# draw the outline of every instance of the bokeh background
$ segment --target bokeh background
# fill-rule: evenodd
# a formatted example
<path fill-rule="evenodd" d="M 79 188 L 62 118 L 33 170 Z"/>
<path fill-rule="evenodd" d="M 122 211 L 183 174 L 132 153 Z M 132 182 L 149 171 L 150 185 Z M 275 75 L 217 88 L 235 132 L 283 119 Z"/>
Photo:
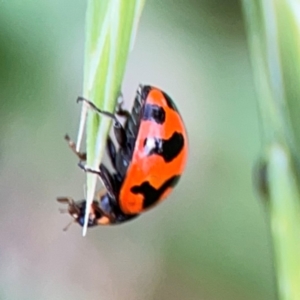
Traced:
<path fill-rule="evenodd" d="M 228 300 L 236 299 L 251 300 L 270 300 L 275 298 L 271 243 L 268 230 L 268 222 L 264 207 L 253 192 L 252 181 L 252 168 L 260 149 L 259 119 L 257 114 L 254 89 L 240 2 L 236 0 L 147 0 L 140 24 L 135 46 L 129 60 L 123 86 L 126 105 L 130 107 L 137 86 L 140 82 L 159 86 L 168 92 L 175 100 L 186 122 L 190 141 L 190 154 L 187 169 L 175 191 L 160 207 L 125 225 L 92 229 L 84 239 L 81 235 L 81 228 L 74 224 L 66 234 L 62 229 L 70 220 L 69 215 L 59 215 L 56 196 L 70 196 L 82 200 L 85 175 L 77 168 L 77 159 L 68 148 L 63 138 L 66 132 L 76 138 L 81 107 L 75 104 L 76 97 L 82 93 L 83 71 L 84 33 L 86 1 L 78 0 L 8 0 L 0 0 L 0 195 L 0 299 L 11 300 L 94 299 L 117 300 L 179 299 Z"/>

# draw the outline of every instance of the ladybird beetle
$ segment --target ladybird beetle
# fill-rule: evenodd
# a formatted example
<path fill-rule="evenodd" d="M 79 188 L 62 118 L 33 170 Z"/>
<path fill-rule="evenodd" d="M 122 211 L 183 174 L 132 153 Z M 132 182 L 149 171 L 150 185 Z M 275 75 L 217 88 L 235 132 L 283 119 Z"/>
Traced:
<path fill-rule="evenodd" d="M 105 190 L 100 190 L 92 204 L 89 219 L 88 226 L 119 224 L 134 218 L 160 202 L 167 197 L 178 182 L 186 164 L 188 152 L 188 145 L 187 134 L 184 123 L 174 102 L 164 91 L 152 86 L 140 85 L 137 91 L 131 114 L 122 108 L 122 102 L 118 102 L 115 115 L 99 109 L 91 102 L 80 96 L 76 102 L 85 102 L 88 107 L 97 113 L 111 117 L 114 122 L 114 133 L 119 147 L 118 152 L 112 140 L 108 136 L 106 148 L 115 172 L 110 173 L 105 165 L 101 163 L 98 170 L 91 170 L 81 163 L 86 160 L 86 154 L 77 152 L 74 144 L 67 135 L 66 138 L 70 147 L 80 159 L 79 165 L 84 171 L 99 175 L 105 186 Z M 68 204 L 68 211 L 77 223 L 83 227 L 86 204 L 85 200 L 76 202 L 70 197 L 56 198 L 59 202 Z M 116 115 L 120 116 L 125 117 L 124 127 L 120 123 Z"/>

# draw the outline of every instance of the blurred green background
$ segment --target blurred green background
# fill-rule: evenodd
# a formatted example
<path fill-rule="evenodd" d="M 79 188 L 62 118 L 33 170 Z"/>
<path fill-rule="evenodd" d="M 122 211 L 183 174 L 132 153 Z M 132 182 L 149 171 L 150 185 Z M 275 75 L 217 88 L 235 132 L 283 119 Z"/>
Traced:
<path fill-rule="evenodd" d="M 238 299 L 264 300 L 275 299 L 275 293 L 271 244 L 266 213 L 263 206 L 253 193 L 251 178 L 252 168 L 260 149 L 260 137 L 255 95 L 240 2 L 236 0 L 147 0 L 140 24 L 135 46 L 128 62 L 123 88 L 127 108 L 132 102 L 137 85 L 141 82 L 161 87 L 173 97 L 185 119 L 190 141 L 190 155 L 186 171 L 175 191 L 160 207 L 123 226 L 97 228 L 89 231 L 86 238 L 82 238 L 80 226 L 73 225 L 66 234 L 61 230 L 70 220 L 70 215 L 59 215 L 56 196 L 70 196 L 82 200 L 85 175 L 77 168 L 77 159 L 68 148 L 63 138 L 65 132 L 76 138 L 81 107 L 75 104 L 76 97 L 82 93 L 85 11 L 87 2 L 79 0 L 0 1 L 0 94 L 1 98 L 0 121 L 0 216 L 1 220 L 0 239 L 0 299 L 34 300 L 39 299 L 110 299 L 150 300 L 179 299 L 227 300 Z"/>

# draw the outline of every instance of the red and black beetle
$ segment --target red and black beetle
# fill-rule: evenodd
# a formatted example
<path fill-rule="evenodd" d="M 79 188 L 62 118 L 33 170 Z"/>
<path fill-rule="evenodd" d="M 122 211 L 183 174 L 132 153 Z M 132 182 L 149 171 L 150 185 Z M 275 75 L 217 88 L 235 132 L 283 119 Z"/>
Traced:
<path fill-rule="evenodd" d="M 139 85 L 131 113 L 122 108 L 122 103 L 118 104 L 115 115 L 110 112 L 102 111 L 89 101 L 79 96 L 78 101 L 84 102 L 95 112 L 112 118 L 114 122 L 114 132 L 119 148 L 117 149 L 109 136 L 107 142 L 107 151 L 114 170 L 113 174 L 101 163 L 98 170 L 91 170 L 79 162 L 79 166 L 87 172 L 91 172 L 99 175 L 106 188 L 97 193 L 97 198 L 92 204 L 88 223 L 89 227 L 100 225 L 119 224 L 132 219 L 159 203 L 168 196 L 179 180 L 186 164 L 188 152 L 188 143 L 186 130 L 182 119 L 172 99 L 163 91 L 155 87 L 147 85 Z M 60 202 L 68 204 L 68 211 L 77 222 L 83 227 L 86 204 L 85 200 L 75 202 L 73 199 L 66 197 L 56 199 Z M 81 161 L 85 161 L 87 154 L 77 152 L 74 144 L 67 135 L 66 138 L 69 144 Z M 116 115 L 126 117 L 123 127 Z"/>

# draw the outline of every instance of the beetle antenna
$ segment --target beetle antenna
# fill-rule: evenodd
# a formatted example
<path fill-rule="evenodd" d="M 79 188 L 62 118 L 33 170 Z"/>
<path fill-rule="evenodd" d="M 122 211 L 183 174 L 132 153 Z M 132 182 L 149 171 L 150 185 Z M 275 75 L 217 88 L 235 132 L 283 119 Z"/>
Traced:
<path fill-rule="evenodd" d="M 87 186 L 85 183 L 83 186 L 83 192 L 85 201 L 87 197 Z"/>
<path fill-rule="evenodd" d="M 75 222 L 75 220 L 74 218 L 71 222 L 66 225 L 63 229 L 63 231 L 67 231 L 71 225 Z"/>

